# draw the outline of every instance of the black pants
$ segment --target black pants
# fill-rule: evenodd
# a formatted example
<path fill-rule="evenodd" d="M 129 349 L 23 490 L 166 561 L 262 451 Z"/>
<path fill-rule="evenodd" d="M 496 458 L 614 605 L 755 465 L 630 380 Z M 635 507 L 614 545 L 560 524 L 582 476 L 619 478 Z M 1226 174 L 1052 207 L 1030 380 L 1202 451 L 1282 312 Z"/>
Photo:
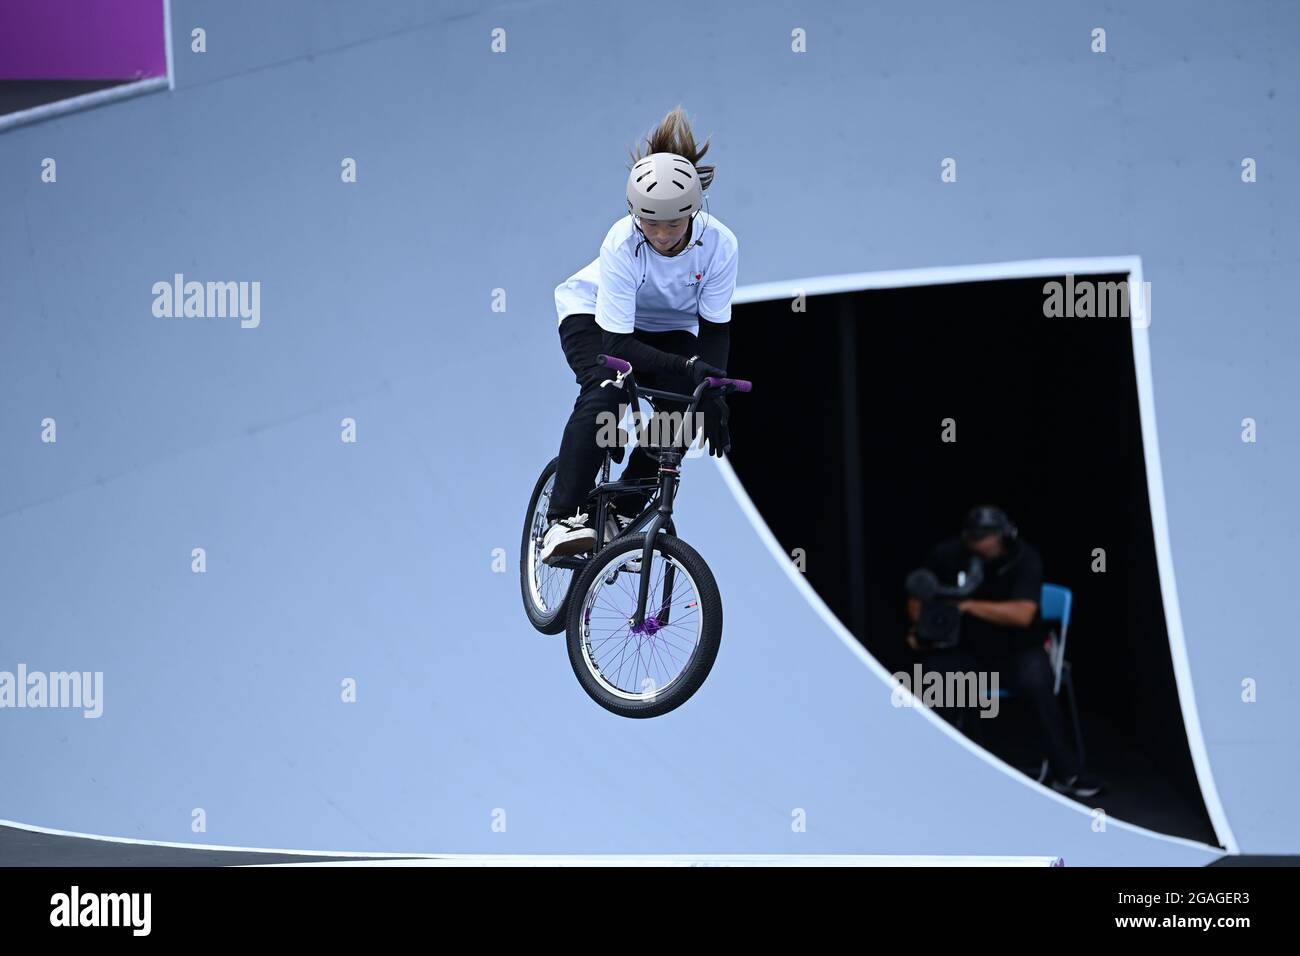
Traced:
<path fill-rule="evenodd" d="M 920 658 L 924 669 L 946 673 L 961 672 L 998 672 L 1000 686 L 1008 686 L 1027 702 L 1042 733 L 1042 742 L 1049 761 L 1051 775 L 1059 779 L 1068 778 L 1081 770 L 1077 757 L 1069 743 L 1057 696 L 1053 693 L 1054 677 L 1048 657 L 1039 644 L 1025 648 L 1009 650 L 1003 653 L 975 653 L 960 646 L 926 652 Z M 964 715 L 952 708 L 944 709 L 936 708 L 936 712 L 975 738 L 982 718 L 969 708 Z"/>
<path fill-rule="evenodd" d="M 549 520 L 571 515 L 582 508 L 595 482 L 606 450 L 598 444 L 599 416 L 606 411 L 619 419 L 620 406 L 629 404 L 626 391 L 612 386 L 601 388 L 600 382 L 614 377 L 615 372 L 594 366 L 596 356 L 604 351 L 602 332 L 591 314 L 573 314 L 564 319 L 559 328 L 562 349 L 581 389 L 562 436 L 555 483 L 548 511 Z M 637 330 L 634 337 L 657 349 L 688 357 L 698 352 L 696 336 L 687 331 L 649 332 Z M 638 385 L 686 394 L 693 392 L 693 384 L 685 375 L 660 375 L 637 371 L 636 378 Z M 658 464 L 637 444 L 620 478 L 626 479 L 654 477 Z M 621 515 L 632 516 L 643 506 L 645 498 L 623 496 L 613 502 Z M 683 413 L 687 406 L 660 402 L 658 411 Z"/>

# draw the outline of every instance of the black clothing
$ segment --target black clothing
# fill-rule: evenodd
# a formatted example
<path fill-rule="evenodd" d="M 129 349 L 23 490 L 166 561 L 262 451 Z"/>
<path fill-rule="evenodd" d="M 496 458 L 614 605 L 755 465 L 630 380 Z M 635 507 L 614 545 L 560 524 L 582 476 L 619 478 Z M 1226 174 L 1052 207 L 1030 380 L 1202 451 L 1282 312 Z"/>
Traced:
<path fill-rule="evenodd" d="M 966 613 L 961 615 L 960 641 L 956 647 L 923 651 L 921 657 L 923 669 L 944 672 L 997 672 L 999 684 L 1027 701 L 1042 735 L 1042 743 L 1054 778 L 1066 779 L 1080 771 L 1079 761 L 1070 746 L 1058 699 L 1054 692 L 1055 678 L 1043 644 L 1046 635 L 1039 608 L 1029 628 L 998 625 Z M 987 601 L 1031 600 L 1040 605 L 1044 566 L 1037 550 L 1019 538 L 1009 543 L 1005 554 L 995 560 L 983 560 L 983 581 L 968 599 Z M 935 546 L 923 564 L 937 575 L 942 585 L 956 585 L 957 572 L 969 570 L 971 553 L 957 536 Z M 979 732 L 981 719 L 973 710 L 966 715 L 963 730 Z M 954 710 L 938 710 L 950 723 L 956 719 Z"/>
<path fill-rule="evenodd" d="M 562 349 L 581 389 L 564 431 L 559 454 L 556 478 L 548 511 L 548 520 L 571 515 L 581 508 L 594 485 L 605 451 L 597 444 L 600 413 L 609 412 L 618 418 L 620 406 L 629 402 L 625 390 L 599 386 L 601 381 L 614 378 L 614 371 L 594 366 L 599 353 L 623 358 L 633 364 L 638 385 L 684 394 L 691 394 L 695 387 L 686 373 L 686 360 L 696 354 L 720 368 L 725 368 L 729 339 L 727 324 L 700 320 L 700 338 L 685 330 L 615 334 L 602 331 L 591 314 L 569 314 L 559 327 Z M 658 465 L 637 445 L 620 477 L 626 479 L 654 477 Z M 638 513 L 645 501 L 634 496 L 622 496 L 613 502 L 620 514 L 630 517 Z M 685 413 L 686 404 L 659 401 L 659 412 Z"/>
<path fill-rule="evenodd" d="M 1081 770 L 1080 766 L 1069 740 L 1058 697 L 1054 693 L 1054 676 L 1048 656 L 1041 647 L 1028 647 L 991 654 L 976 654 L 959 646 L 924 653 L 921 659 L 924 670 L 946 673 L 997 672 L 999 687 L 1013 692 L 1027 702 L 1041 733 L 1042 750 L 1048 758 L 1052 776 L 1059 779 L 1067 779 Z M 977 739 L 983 719 L 976 710 L 968 709 L 962 729 Z M 955 708 L 936 708 L 936 712 L 950 722 L 955 722 L 958 713 Z"/>
<path fill-rule="evenodd" d="M 1031 600 L 1039 604 L 1043 582 L 1043 561 L 1037 550 L 1023 541 L 1015 540 L 1009 544 L 1007 552 L 998 559 L 983 561 L 984 579 L 969 599 L 986 601 Z M 986 621 L 968 613 L 962 615 L 960 647 L 978 654 L 1017 650 L 1041 645 L 1045 635 L 1040 614 L 1037 610 L 1030 628 L 1005 626 Z M 937 575 L 942 585 L 956 585 L 958 571 L 968 570 L 972 552 L 966 549 L 960 538 L 954 537 L 935 546 L 923 564 Z"/>

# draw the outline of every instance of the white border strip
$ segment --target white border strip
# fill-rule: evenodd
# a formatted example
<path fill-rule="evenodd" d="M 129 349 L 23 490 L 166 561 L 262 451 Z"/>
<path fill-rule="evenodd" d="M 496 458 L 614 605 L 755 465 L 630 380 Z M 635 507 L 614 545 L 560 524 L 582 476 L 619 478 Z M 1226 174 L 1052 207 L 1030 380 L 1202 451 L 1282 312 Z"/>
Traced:
<path fill-rule="evenodd" d="M 108 836 L 36 826 L 0 818 L 0 826 L 33 833 L 107 843 L 125 845 L 222 852 L 326 857 L 353 857 L 369 859 L 389 859 L 419 857 L 427 854 L 325 851 L 229 846 L 161 841 Z"/>
<path fill-rule="evenodd" d="M 1197 711 L 1176 587 L 1156 428 L 1148 332 L 1147 323 L 1132 327 L 1135 366 L 1149 501 L 1167 630 L 1185 729 L 1203 800 L 1222 848 L 1170 835 L 1119 820 L 1114 825 L 1155 839 L 1220 854 L 1240 852 L 1217 791 Z M 732 303 L 743 303 L 866 290 L 1005 279 L 1126 273 L 1131 288 L 1142 289 L 1143 274 L 1140 256 L 1048 259 L 826 276 L 738 287 Z M 725 458 L 715 459 L 722 475 L 757 533 L 798 591 L 851 652 L 893 692 L 898 686 L 888 671 L 851 635 L 785 554 Z M 968 751 L 1006 775 L 1083 815 L 1089 809 L 1028 777 L 977 745 L 927 708 L 912 708 Z"/>
<path fill-rule="evenodd" d="M 406 860 L 252 864 L 256 867 L 344 867 L 363 866 L 408 867 L 475 867 L 494 866 L 517 867 L 682 867 L 686 866 L 845 867 L 1049 867 L 1066 865 L 1061 857 L 854 855 L 655 855 L 633 856 L 604 855 L 451 855 L 434 858 L 415 858 Z"/>
<path fill-rule="evenodd" d="M 169 77 L 159 76 L 121 84 L 97 91 L 67 98 L 28 109 L 0 116 L 0 133 L 16 127 L 55 118 L 70 113 L 89 109 L 169 88 Z"/>
<path fill-rule="evenodd" d="M 164 10 L 164 38 L 168 87 L 169 91 L 175 89 L 174 65 L 173 60 L 172 35 L 171 0 L 163 0 Z"/>
<path fill-rule="evenodd" d="M 739 304 L 776 299 L 790 299 L 800 292 L 810 296 L 886 288 L 1064 275 L 1072 271 L 1076 274 L 1127 273 L 1136 270 L 1140 274 L 1140 258 L 1135 256 L 1080 258 L 1061 258 L 836 275 L 748 285 L 737 289 L 732 301 Z"/>
<path fill-rule="evenodd" d="M 1151 302 L 1144 300 L 1145 321 L 1133 326 L 1133 343 L 1150 510 L 1167 628 L 1180 703 L 1191 754 L 1205 804 L 1218 838 L 1228 854 L 1239 854 L 1240 850 L 1217 789 L 1199 717 L 1177 590 L 1157 428 L 1149 334 Z M 1136 257 L 1129 275 L 1129 289 L 1144 290 L 1144 276 L 1140 257 Z"/>
<path fill-rule="evenodd" d="M 252 867 L 293 866 L 671 866 L 696 865 L 745 866 L 965 866 L 1026 867 L 1064 865 L 1062 858 L 1049 856 L 989 856 L 740 854 L 704 855 L 681 854 L 609 855 L 437 854 L 322 851 L 224 846 L 112 837 L 42 827 L 0 819 L 0 826 L 27 832 L 117 845 L 140 846 L 226 853 L 300 856 L 317 858 L 301 863 L 243 864 Z"/>

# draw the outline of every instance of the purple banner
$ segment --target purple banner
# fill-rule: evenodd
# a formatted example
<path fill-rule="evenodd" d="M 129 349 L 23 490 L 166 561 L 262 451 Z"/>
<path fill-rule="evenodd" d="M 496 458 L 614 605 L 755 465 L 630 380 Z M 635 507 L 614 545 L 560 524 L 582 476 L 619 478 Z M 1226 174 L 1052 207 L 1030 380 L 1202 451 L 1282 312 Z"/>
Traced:
<path fill-rule="evenodd" d="M 126 80 L 166 75 L 166 54 L 164 30 L 164 0 L 0 0 L 0 80 Z"/>

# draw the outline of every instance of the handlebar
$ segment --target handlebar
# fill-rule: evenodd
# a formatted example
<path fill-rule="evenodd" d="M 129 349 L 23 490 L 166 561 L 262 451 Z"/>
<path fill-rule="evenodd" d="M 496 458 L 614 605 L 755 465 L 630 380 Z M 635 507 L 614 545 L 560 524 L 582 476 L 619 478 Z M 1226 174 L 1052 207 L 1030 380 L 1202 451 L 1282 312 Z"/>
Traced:
<path fill-rule="evenodd" d="M 735 392 L 747 393 L 752 390 L 752 382 L 745 380 L 729 378 L 706 377 L 705 382 L 709 388 L 716 388 L 731 387 Z"/>
<path fill-rule="evenodd" d="M 752 382 L 747 380 L 711 376 L 704 379 L 703 384 L 709 389 L 720 389 L 724 388 L 741 393 L 748 393 L 752 391 Z M 621 374 L 629 374 L 632 370 L 632 364 L 618 357 L 602 354 L 598 354 L 596 358 L 596 367 L 603 367 L 617 372 Z"/>
<path fill-rule="evenodd" d="M 604 367 L 620 373 L 625 374 L 632 370 L 631 364 L 625 360 L 612 356 L 597 354 L 596 365 L 599 367 Z"/>

